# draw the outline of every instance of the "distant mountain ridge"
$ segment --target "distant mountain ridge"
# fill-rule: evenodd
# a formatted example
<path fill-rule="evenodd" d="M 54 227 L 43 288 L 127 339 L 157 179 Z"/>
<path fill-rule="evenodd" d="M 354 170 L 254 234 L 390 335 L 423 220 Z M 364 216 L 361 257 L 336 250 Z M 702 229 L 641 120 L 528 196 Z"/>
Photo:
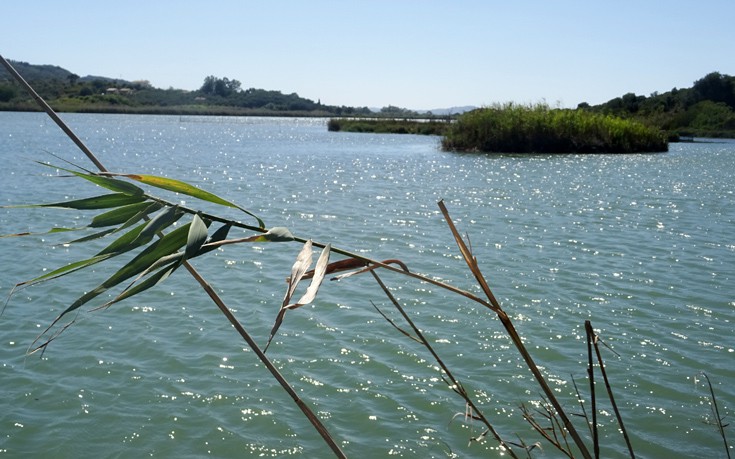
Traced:
<path fill-rule="evenodd" d="M 429 110 L 419 110 L 419 113 L 430 113 L 434 115 L 441 116 L 445 116 L 449 115 L 460 114 L 477 109 L 478 107 L 469 105 L 471 106 L 455 106 L 447 108 L 440 108 Z"/>
<path fill-rule="evenodd" d="M 74 81 L 84 82 L 101 81 L 111 84 L 122 85 L 131 85 L 133 82 L 117 78 L 113 78 L 93 75 L 79 76 L 68 70 L 56 65 L 42 64 L 31 64 L 27 62 L 21 61 L 10 60 L 11 63 L 20 74 L 29 82 L 36 81 L 52 81 L 56 80 L 61 82 Z M 454 107 L 431 109 L 433 110 L 420 110 L 410 109 L 419 114 L 426 114 L 430 113 L 435 116 L 446 116 L 459 114 L 478 108 L 474 106 L 452 106 Z M 12 76 L 0 68 L 0 82 L 12 82 Z M 382 108 L 370 108 L 375 112 L 380 112 Z"/>
<path fill-rule="evenodd" d="M 71 79 L 77 79 L 83 82 L 96 80 L 121 83 L 122 84 L 129 84 L 130 82 L 125 80 L 101 76 L 88 75 L 81 77 L 68 70 L 56 65 L 44 64 L 31 64 L 26 62 L 20 61 L 9 60 L 15 69 L 28 81 L 51 80 L 68 81 Z M 0 69 L 0 81 L 13 81 L 12 76 L 3 69 Z"/>
<path fill-rule="evenodd" d="M 60 80 L 67 80 L 73 73 L 61 67 L 53 65 L 38 65 L 20 61 L 8 60 L 18 72 L 27 80 L 51 80 L 55 79 Z M 0 81 L 12 81 L 12 76 L 3 69 L 0 72 Z"/>

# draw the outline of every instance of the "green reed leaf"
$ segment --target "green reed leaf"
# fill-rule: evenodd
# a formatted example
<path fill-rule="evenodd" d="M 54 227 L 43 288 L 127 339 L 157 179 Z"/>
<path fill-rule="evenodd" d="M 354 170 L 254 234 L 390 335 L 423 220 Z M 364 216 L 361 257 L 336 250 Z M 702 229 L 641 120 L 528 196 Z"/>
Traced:
<path fill-rule="evenodd" d="M 45 235 L 57 233 L 76 231 L 82 230 L 88 228 L 86 227 L 67 228 L 63 227 L 56 227 L 44 232 L 25 232 L 9 234 L 0 235 L 0 238 L 16 237 Z"/>
<path fill-rule="evenodd" d="M 101 306 L 101 308 L 108 307 L 123 300 L 131 297 L 151 288 L 159 284 L 168 278 L 181 264 L 178 262 L 172 262 L 167 266 L 159 270 L 154 274 L 146 278 L 146 279 L 127 288 L 113 299 Z"/>
<path fill-rule="evenodd" d="M 72 172 L 76 175 L 100 186 L 114 191 L 119 192 L 133 196 L 141 196 L 145 193 L 143 189 L 131 183 L 110 177 L 103 176 L 95 174 L 84 174 L 77 172 Z"/>
<path fill-rule="evenodd" d="M 140 233 L 146 226 L 148 222 L 144 222 L 135 227 L 118 238 L 97 254 L 100 255 L 110 253 L 123 253 L 138 247 L 144 245 L 144 241 L 139 238 Z"/>
<path fill-rule="evenodd" d="M 16 287 L 32 285 L 39 282 L 50 280 L 75 271 L 83 269 L 100 262 L 142 246 L 143 242 L 139 237 L 140 232 L 144 229 L 145 224 L 142 224 L 126 233 L 114 241 L 104 249 L 91 258 L 78 261 L 62 267 L 58 268 L 51 272 L 30 280 L 17 284 Z M 70 242 L 80 242 L 80 240 Z"/>
<path fill-rule="evenodd" d="M 253 242 L 287 242 L 295 240 L 295 239 L 291 232 L 287 228 L 283 227 L 274 227 L 264 234 L 257 237 Z"/>
<path fill-rule="evenodd" d="M 126 280 L 143 272 L 160 259 L 166 256 L 174 253 L 185 245 L 187 240 L 190 224 L 186 224 L 164 236 L 150 245 L 133 259 L 125 265 L 103 283 L 93 290 L 81 296 L 56 318 L 52 326 L 62 317 L 66 314 L 80 307 L 102 293 Z"/>
<path fill-rule="evenodd" d="M 254 214 L 247 210 L 237 205 L 214 194 L 182 181 L 163 177 L 144 174 L 108 174 L 110 175 L 121 176 L 158 188 L 191 196 L 202 200 L 221 205 L 238 209 L 255 218 L 261 228 L 265 227 L 264 222 Z"/>
<path fill-rule="evenodd" d="M 116 227 L 115 228 L 107 229 L 96 233 L 72 240 L 63 244 L 71 244 L 85 242 L 92 240 L 98 239 L 113 233 L 117 231 Z"/>
<path fill-rule="evenodd" d="M 88 226 L 93 228 L 102 227 L 113 226 L 128 222 L 132 217 L 140 215 L 139 219 L 148 214 L 160 208 L 161 204 L 153 202 L 144 201 L 119 207 L 115 209 L 96 216 L 92 220 L 92 221 Z"/>
<path fill-rule="evenodd" d="M 226 239 L 230 229 L 232 228 L 232 224 L 228 223 L 224 224 L 218 229 L 215 232 L 209 239 L 205 241 L 205 244 L 209 244 L 216 243 L 222 241 Z M 199 251 L 196 256 L 202 255 L 216 249 L 217 245 L 208 246 L 204 245 L 206 246 L 201 247 Z"/>
<path fill-rule="evenodd" d="M 96 255 L 91 258 L 74 262 L 54 270 L 41 276 L 39 276 L 33 279 L 16 284 L 16 287 L 25 287 L 57 278 L 62 276 L 98 263 L 113 256 L 113 254 L 104 254 L 100 255 Z"/>
<path fill-rule="evenodd" d="M 86 230 L 90 228 L 98 228 L 117 225 L 124 223 L 123 225 L 112 230 L 108 230 L 89 236 L 83 237 L 66 243 L 76 243 L 94 239 L 119 231 L 134 224 L 145 216 L 160 209 L 163 205 L 156 202 L 141 202 L 139 203 L 131 204 L 117 208 L 94 217 L 91 223 L 87 226 L 70 228 L 66 227 L 56 227 L 44 232 L 25 232 L 10 234 L 0 235 L 0 238 L 30 236 L 39 236 L 67 232 Z"/>
<path fill-rule="evenodd" d="M 47 208 L 65 208 L 79 210 L 91 210 L 118 207 L 141 202 L 147 199 L 143 196 L 133 196 L 122 193 L 114 193 L 112 194 L 102 195 L 93 197 L 61 202 L 40 204 L 15 205 L 7 206 L 2 206 L 2 208 L 34 208 L 38 207 Z"/>
<path fill-rule="evenodd" d="M 53 165 L 53 164 L 36 161 L 38 163 L 45 166 L 68 172 L 93 183 L 97 185 L 113 191 L 122 193 L 133 196 L 139 196 L 144 194 L 144 190 L 129 182 L 93 173 L 87 171 L 86 173 L 65 168 Z"/>
<path fill-rule="evenodd" d="M 147 244 L 156 234 L 170 226 L 183 216 L 184 212 L 179 209 L 177 205 L 170 207 L 166 207 L 157 214 L 149 221 L 146 224 L 139 236 L 143 244 Z"/>

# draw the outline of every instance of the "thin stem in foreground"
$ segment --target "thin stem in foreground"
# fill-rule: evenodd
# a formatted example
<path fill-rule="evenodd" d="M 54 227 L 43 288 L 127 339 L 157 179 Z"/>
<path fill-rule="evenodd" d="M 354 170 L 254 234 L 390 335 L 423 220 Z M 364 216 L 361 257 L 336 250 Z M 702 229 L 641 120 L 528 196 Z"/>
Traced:
<path fill-rule="evenodd" d="M 374 270 L 369 271 L 378 283 L 381 288 L 394 306 L 400 313 L 413 330 L 421 344 L 429 351 L 442 370 L 450 381 L 452 390 L 461 396 L 471 409 L 473 414 L 481 420 L 486 426 L 488 430 L 499 443 L 502 447 L 506 449 L 511 457 L 516 458 L 516 455 L 507 442 L 503 440 L 479 408 L 478 408 L 461 383 L 456 379 L 451 371 L 439 356 L 420 330 L 409 316 L 378 275 Z"/>
<path fill-rule="evenodd" d="M 515 346 L 518 350 L 540 386 L 561 419 L 565 429 L 569 432 L 580 451 L 586 459 L 592 458 L 584 442 L 551 389 L 543 375 L 525 346 L 512 321 L 502 308 L 492 292 L 480 270 L 476 259 L 459 234 L 442 200 L 438 204 L 452 233 L 465 261 L 492 305 L 490 309 L 495 312 L 511 338 Z"/>
<path fill-rule="evenodd" d="M 621 415 L 614 397 L 612 390 L 597 342 L 598 338 L 593 329 L 590 321 L 588 320 L 584 322 L 587 335 L 593 337 L 592 342 L 599 365 L 601 374 L 602 374 L 608 396 L 616 416 L 619 426 L 624 438 L 631 458 L 635 458 L 635 454 Z"/>
<path fill-rule="evenodd" d="M 720 415 L 718 406 L 713 387 L 710 380 L 708 376 L 704 371 L 700 374 L 702 374 L 706 380 L 708 385 L 711 397 L 713 414 L 715 417 L 715 421 L 717 424 L 718 431 L 724 443 L 724 445 L 727 455 L 728 459 L 731 457 L 728 443 L 724 428 L 728 425 L 723 425 L 723 419 Z"/>
<path fill-rule="evenodd" d="M 298 395 L 260 348 L 255 341 L 247 332 L 232 313 L 221 298 L 199 273 L 188 262 L 184 262 L 185 267 L 209 296 L 258 357 L 272 375 L 293 400 L 302 411 L 332 450 L 337 457 L 342 458 L 347 457 L 336 443 L 320 420 Z"/>

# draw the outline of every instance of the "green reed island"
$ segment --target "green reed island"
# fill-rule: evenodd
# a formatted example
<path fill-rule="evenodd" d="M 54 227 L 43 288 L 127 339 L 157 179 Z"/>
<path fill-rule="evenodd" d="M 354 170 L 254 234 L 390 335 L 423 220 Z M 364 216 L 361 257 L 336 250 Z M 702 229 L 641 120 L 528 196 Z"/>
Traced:
<path fill-rule="evenodd" d="M 584 110 L 550 109 L 547 105 L 524 106 L 513 104 L 506 104 L 472 111 L 460 116 L 456 123 L 452 123 L 445 133 L 442 142 L 443 149 L 454 151 L 501 152 L 524 153 L 627 153 L 668 151 L 668 143 L 666 137 L 659 129 L 646 126 L 638 122 Z"/>
<path fill-rule="evenodd" d="M 426 134 L 443 135 L 442 148 L 448 151 L 506 153 L 616 153 L 659 152 L 668 150 L 668 140 L 661 130 L 646 126 L 639 122 L 583 110 L 551 109 L 546 105 L 524 106 L 510 103 L 471 111 L 459 116 L 455 121 L 392 119 L 368 119 L 354 118 L 329 119 L 328 130 L 333 131 Z"/>

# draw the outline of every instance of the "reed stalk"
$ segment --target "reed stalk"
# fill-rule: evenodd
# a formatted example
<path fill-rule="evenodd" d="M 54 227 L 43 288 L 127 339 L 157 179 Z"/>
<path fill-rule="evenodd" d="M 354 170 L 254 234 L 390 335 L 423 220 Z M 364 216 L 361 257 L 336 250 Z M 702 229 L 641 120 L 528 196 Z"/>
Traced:
<path fill-rule="evenodd" d="M 727 424 L 723 424 L 723 418 L 720 414 L 718 405 L 714 390 L 711 382 L 708 376 L 705 372 L 701 372 L 702 376 L 706 379 L 708 387 L 710 394 L 712 406 L 712 413 L 714 417 L 718 432 L 723 440 L 724 446 L 728 459 L 731 459 L 730 449 L 726 435 L 724 430 Z"/>
<path fill-rule="evenodd" d="M 406 312 L 375 271 L 371 270 L 370 272 L 390 301 L 399 312 L 404 319 L 410 326 L 417 337 L 415 340 L 425 347 L 430 353 L 445 374 L 448 379 L 447 383 L 452 390 L 463 398 L 470 411 L 470 416 L 481 421 L 487 428 L 486 432 L 491 433 L 496 440 L 508 453 L 513 458 L 517 457 L 511 447 L 511 443 L 504 440 L 479 408 L 460 382 L 439 356 L 419 328 Z M 407 336 L 411 335 L 395 326 Z"/>
<path fill-rule="evenodd" d="M 458 232 L 442 200 L 438 204 L 452 233 L 464 259 L 475 278 L 492 305 L 490 309 L 494 311 L 497 315 L 526 364 L 531 371 L 542 390 L 556 411 L 557 415 L 561 417 L 564 428 L 568 431 L 583 456 L 587 459 L 592 458 L 584 442 L 569 418 L 524 344 L 514 325 L 495 297 L 481 272 L 476 258 Z"/>
<path fill-rule="evenodd" d="M 337 458 L 343 458 L 347 457 L 314 412 L 305 403 L 259 347 L 255 341 L 244 328 L 221 298 L 208 283 L 188 261 L 184 261 L 183 265 L 212 300 L 254 352 L 281 386 L 289 395 L 327 444 Z M 1 54 L 0 61 L 11 74 L 31 95 L 38 104 L 101 172 L 107 172 L 107 170 L 94 154 L 55 112 L 35 91 Z"/>
<path fill-rule="evenodd" d="M 636 457 L 632 446 L 620 412 L 617 406 L 607 374 L 603 360 L 598 345 L 598 336 L 595 334 L 590 321 L 586 319 L 585 327 L 588 343 L 592 343 L 600 370 L 602 376 L 604 381 L 607 394 L 616 416 L 617 421 L 626 443 L 630 457 L 633 459 Z M 595 448 L 597 457 L 599 454 L 599 447 L 597 438 L 595 438 Z M 593 422 L 596 431 L 595 413 L 596 411 L 593 404 Z M 592 375 L 592 368 L 590 365 L 590 375 Z M 592 376 L 589 377 L 592 385 Z M 594 385 L 591 390 L 594 394 Z M 591 355 L 590 360 L 591 363 Z"/>

